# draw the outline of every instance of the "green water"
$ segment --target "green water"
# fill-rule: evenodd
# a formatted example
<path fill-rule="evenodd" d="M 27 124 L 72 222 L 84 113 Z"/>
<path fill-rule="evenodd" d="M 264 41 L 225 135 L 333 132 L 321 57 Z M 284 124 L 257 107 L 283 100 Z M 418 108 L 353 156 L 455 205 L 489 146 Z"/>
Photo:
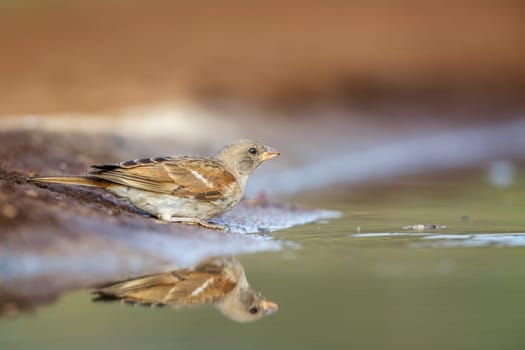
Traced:
<path fill-rule="evenodd" d="M 136 307 L 114 303 L 107 304 L 93 303 L 87 291 L 78 291 L 65 295 L 54 304 L 38 309 L 35 314 L 0 320 L 0 349 L 168 349 L 423 349 L 525 349 L 525 247 L 519 235 L 509 241 L 497 241 L 481 246 L 472 246 L 468 238 L 451 247 L 434 244 L 449 241 L 417 235 L 365 236 L 370 233 L 418 233 L 401 227 L 414 224 L 440 224 L 449 227 L 438 233 L 525 233 L 525 187 L 522 175 L 513 185 L 503 188 L 489 186 L 481 175 L 472 174 L 438 181 L 430 180 L 417 183 L 411 179 L 332 196 L 333 200 L 303 198 L 322 207 L 343 210 L 343 218 L 325 223 L 316 223 L 273 233 L 273 237 L 297 243 L 277 252 L 239 256 L 250 283 L 266 297 L 281 304 L 279 312 L 248 325 L 231 322 L 210 306 L 179 310 Z"/>

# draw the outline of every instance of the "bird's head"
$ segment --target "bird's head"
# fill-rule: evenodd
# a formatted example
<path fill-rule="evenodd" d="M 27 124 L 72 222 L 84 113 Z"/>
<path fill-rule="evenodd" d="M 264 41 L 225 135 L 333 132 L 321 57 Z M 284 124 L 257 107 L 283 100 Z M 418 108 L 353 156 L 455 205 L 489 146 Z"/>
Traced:
<path fill-rule="evenodd" d="M 254 141 L 246 140 L 242 140 L 224 147 L 215 157 L 219 159 L 231 169 L 241 176 L 248 176 L 265 161 L 274 158 L 280 154 L 278 151 L 270 147 Z"/>
<path fill-rule="evenodd" d="M 279 307 L 277 303 L 264 299 L 259 292 L 250 287 L 246 287 L 235 290 L 230 294 L 221 302 L 215 305 L 224 315 L 233 320 L 239 322 L 251 322 L 278 311 Z"/>

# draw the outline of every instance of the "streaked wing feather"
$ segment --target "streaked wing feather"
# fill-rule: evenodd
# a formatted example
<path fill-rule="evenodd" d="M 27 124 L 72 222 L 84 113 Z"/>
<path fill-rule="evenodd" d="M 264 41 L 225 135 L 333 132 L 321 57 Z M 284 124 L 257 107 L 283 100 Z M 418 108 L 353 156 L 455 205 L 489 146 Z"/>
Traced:
<path fill-rule="evenodd" d="M 119 184 L 143 190 L 161 193 L 172 193 L 178 186 L 167 174 L 161 164 L 156 164 L 152 165 L 139 166 L 132 168 L 118 168 L 108 171 L 101 171 L 93 173 L 93 175 L 99 178 Z"/>
<path fill-rule="evenodd" d="M 212 258 L 201 263 L 194 269 L 184 269 L 168 272 L 149 275 L 121 282 L 114 283 L 98 289 L 96 292 L 105 296 L 109 296 L 132 302 L 147 304 L 168 305 L 179 307 L 218 302 L 236 287 L 238 281 L 236 269 L 243 266 L 234 264 L 227 258 Z M 230 270 L 233 266 L 234 270 Z"/>
<path fill-rule="evenodd" d="M 215 161 L 196 159 L 182 159 L 178 161 L 170 161 L 163 163 L 169 175 L 180 187 L 175 190 L 175 194 L 183 196 L 194 196 L 199 199 L 204 200 L 211 200 L 221 198 L 224 194 L 225 190 L 235 183 L 235 177 L 229 172 L 219 163 Z"/>
<path fill-rule="evenodd" d="M 110 285 L 96 290 L 96 292 L 102 295 L 114 297 L 125 300 L 142 303 L 148 303 L 163 304 L 166 296 L 175 284 L 179 281 L 177 277 L 171 273 L 162 273 L 142 277 Z"/>
<path fill-rule="evenodd" d="M 183 197 L 193 196 L 200 200 L 211 200 L 221 198 L 224 194 L 225 189 L 235 182 L 235 177 L 229 172 L 225 170 L 221 164 L 216 161 L 205 158 L 175 157 L 160 157 L 156 158 L 147 158 L 123 162 L 116 165 L 93 165 L 100 170 L 90 173 L 95 177 L 130 187 L 154 192 L 172 194 Z"/>
<path fill-rule="evenodd" d="M 159 163 L 167 161 L 174 160 L 180 158 L 185 158 L 183 157 L 152 157 L 150 158 L 143 158 L 132 160 L 123 161 L 119 163 L 115 164 L 105 164 L 91 165 L 92 169 L 93 168 L 104 170 L 113 170 L 117 168 L 131 168 L 143 165 L 149 165 L 155 163 Z"/>
<path fill-rule="evenodd" d="M 176 283 L 166 296 L 164 303 L 177 306 L 186 306 L 198 304 L 204 304 L 213 303 L 223 298 L 228 293 L 235 288 L 236 282 L 227 279 L 224 275 L 210 274 L 193 271 L 177 283 Z"/>
<path fill-rule="evenodd" d="M 235 287 L 236 283 L 226 278 L 220 274 L 214 274 L 205 273 L 193 270 L 180 270 L 176 271 L 147 276 L 118 283 L 96 290 L 96 292 L 102 295 L 139 303 L 170 305 L 180 307 L 201 304 L 213 303 L 221 299 Z"/>

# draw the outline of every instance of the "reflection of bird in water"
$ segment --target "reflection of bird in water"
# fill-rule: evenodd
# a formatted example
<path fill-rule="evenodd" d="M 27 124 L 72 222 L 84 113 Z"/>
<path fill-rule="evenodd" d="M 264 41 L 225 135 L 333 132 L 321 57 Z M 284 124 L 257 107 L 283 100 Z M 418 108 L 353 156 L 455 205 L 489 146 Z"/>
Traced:
<path fill-rule="evenodd" d="M 264 298 L 248 284 L 243 267 L 237 259 L 230 257 L 208 259 L 193 269 L 184 269 L 168 272 L 149 275 L 128 280 L 103 287 L 94 291 L 99 296 L 95 301 L 116 299 L 135 304 L 181 307 L 203 304 L 212 304 L 226 316 L 235 321 L 242 322 L 253 321 L 277 311 L 279 305 Z"/>
<path fill-rule="evenodd" d="M 262 163 L 279 155 L 276 150 L 253 141 L 243 140 L 225 147 L 213 157 L 197 157 L 181 156 L 148 158 L 108 165 L 93 165 L 97 170 L 84 175 L 75 176 L 35 177 L 28 180 L 38 182 L 69 184 L 99 187 L 127 200 L 140 209 L 162 220 L 200 225 L 216 229 L 222 229 L 222 227 L 210 224 L 208 220 L 229 210 L 242 199 L 248 176 Z"/>

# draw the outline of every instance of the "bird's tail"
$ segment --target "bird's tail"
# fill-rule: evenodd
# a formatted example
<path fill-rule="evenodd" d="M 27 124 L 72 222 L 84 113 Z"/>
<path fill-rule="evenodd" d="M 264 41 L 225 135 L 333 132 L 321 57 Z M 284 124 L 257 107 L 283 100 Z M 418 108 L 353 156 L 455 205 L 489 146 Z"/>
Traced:
<path fill-rule="evenodd" d="M 62 176 L 56 177 L 50 176 L 36 177 L 32 177 L 28 179 L 28 181 L 44 183 L 53 183 L 66 184 L 105 188 L 109 186 L 111 183 L 105 180 L 99 179 L 95 177 L 88 175 L 73 175 L 69 176 Z"/>

